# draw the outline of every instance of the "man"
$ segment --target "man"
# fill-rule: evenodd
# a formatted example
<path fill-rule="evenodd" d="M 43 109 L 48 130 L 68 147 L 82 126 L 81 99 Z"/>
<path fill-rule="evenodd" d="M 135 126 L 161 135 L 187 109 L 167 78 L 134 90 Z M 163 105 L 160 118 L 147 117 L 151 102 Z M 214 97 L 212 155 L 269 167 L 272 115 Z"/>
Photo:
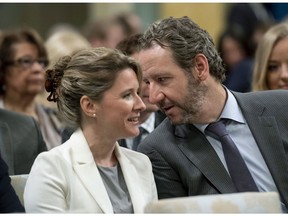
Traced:
<path fill-rule="evenodd" d="M 31 117 L 14 112 L 9 111 L 4 109 L 0 109 L 0 153 L 3 159 L 6 163 L 8 165 L 9 175 L 29 174 L 31 168 L 37 155 L 42 152 L 47 150 L 46 145 L 44 141 L 39 127 L 36 121 Z"/>
<path fill-rule="evenodd" d="M 145 105 L 146 109 L 140 113 L 140 119 L 139 117 L 140 127 L 140 134 L 136 137 L 119 140 L 119 144 L 124 147 L 136 150 L 140 142 L 160 124 L 166 117 L 159 109 L 156 105 L 149 102 L 149 87 L 146 83 L 142 82 L 140 94 L 141 98 Z M 139 40 L 142 35 L 143 34 L 139 33 L 126 38 L 118 43 L 116 47 L 125 54 L 134 58 L 136 57 L 139 49 Z"/>
<path fill-rule="evenodd" d="M 143 71 L 143 79 L 149 86 L 149 99 L 151 103 L 156 104 L 168 116 L 139 146 L 137 150 L 148 155 L 152 163 L 159 199 L 167 198 L 211 194 L 233 193 L 243 191 L 278 191 L 284 206 L 288 207 L 288 111 L 288 91 L 273 91 L 249 93 L 238 93 L 229 91 L 222 83 L 225 77 L 221 59 L 209 34 L 195 23 L 188 17 L 181 18 L 168 18 L 154 24 L 146 31 L 141 39 L 141 50 L 137 57 Z M 238 188 L 238 182 L 245 178 L 232 179 L 232 173 L 238 173 L 229 168 L 231 164 L 226 162 L 222 140 L 205 129 L 210 129 L 210 123 L 221 122 L 225 120 L 227 131 L 243 158 L 256 188 L 244 190 Z"/>

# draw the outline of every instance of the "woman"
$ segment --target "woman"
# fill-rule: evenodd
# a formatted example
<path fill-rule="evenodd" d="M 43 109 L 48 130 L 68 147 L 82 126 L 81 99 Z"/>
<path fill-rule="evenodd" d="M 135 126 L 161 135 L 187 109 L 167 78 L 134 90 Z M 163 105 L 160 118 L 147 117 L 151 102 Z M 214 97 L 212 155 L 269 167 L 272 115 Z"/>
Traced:
<path fill-rule="evenodd" d="M 250 42 L 248 36 L 246 35 L 236 27 L 231 25 L 228 29 L 223 32 L 219 39 L 218 44 L 218 50 L 222 58 L 226 68 L 226 78 L 223 83 L 228 89 L 239 92 L 249 92 L 251 89 L 253 62 L 252 57 L 254 53 L 253 51 L 253 47 Z"/>
<path fill-rule="evenodd" d="M 50 93 L 49 100 L 56 101 L 59 111 L 68 124 L 77 129 L 67 141 L 60 146 L 38 156 L 31 170 L 24 193 L 24 199 L 26 212 L 40 212 L 101 213 L 143 213 L 145 204 L 158 198 L 150 161 L 145 155 L 119 146 L 117 139 L 139 135 L 139 120 L 140 112 L 144 110 L 145 106 L 138 94 L 142 76 L 142 72 L 139 66 L 133 59 L 126 56 L 117 51 L 104 48 L 95 48 L 80 51 L 71 56 L 65 56 L 55 65 L 54 69 L 47 71 L 46 89 Z"/>
<path fill-rule="evenodd" d="M 284 22 L 276 25 L 270 28 L 263 36 L 258 45 L 256 52 L 253 74 L 252 90 L 255 91 L 269 90 L 278 89 L 288 89 L 288 22 Z"/>
<path fill-rule="evenodd" d="M 48 150 L 56 146 L 61 144 L 61 135 L 62 126 L 55 110 L 46 107 L 38 103 L 37 102 L 36 97 L 44 90 L 45 74 L 44 70 L 48 63 L 46 51 L 43 43 L 39 35 L 33 29 L 18 29 L 5 32 L 4 31 L 1 37 L 0 50 L 0 101 L 0 107 L 5 109 L 34 117 L 40 125 L 40 128 Z"/>

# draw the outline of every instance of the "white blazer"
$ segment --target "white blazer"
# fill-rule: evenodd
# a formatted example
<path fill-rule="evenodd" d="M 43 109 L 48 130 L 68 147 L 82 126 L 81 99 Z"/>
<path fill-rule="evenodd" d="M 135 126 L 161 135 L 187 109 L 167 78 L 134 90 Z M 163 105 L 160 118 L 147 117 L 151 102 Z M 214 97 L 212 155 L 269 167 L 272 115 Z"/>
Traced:
<path fill-rule="evenodd" d="M 24 193 L 24 204 L 27 213 L 58 213 L 62 212 L 77 213 L 113 213 L 113 208 L 103 182 L 93 158 L 87 142 L 81 130 L 78 128 L 67 142 L 50 150 L 50 151 L 39 154 L 33 165 L 27 181 Z M 157 193 L 150 161 L 146 155 L 121 147 L 116 143 L 115 153 L 122 170 L 123 174 L 131 199 L 132 204 L 134 209 L 134 213 L 143 213 L 146 205 L 149 201 L 157 200 Z"/>

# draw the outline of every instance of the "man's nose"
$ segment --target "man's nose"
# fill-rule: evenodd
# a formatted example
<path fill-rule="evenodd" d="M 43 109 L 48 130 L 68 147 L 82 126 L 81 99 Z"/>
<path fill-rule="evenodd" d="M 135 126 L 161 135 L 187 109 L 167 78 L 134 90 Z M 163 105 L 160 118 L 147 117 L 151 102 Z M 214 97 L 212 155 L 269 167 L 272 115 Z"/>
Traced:
<path fill-rule="evenodd" d="M 149 102 L 153 104 L 157 104 L 158 103 L 162 100 L 164 99 L 164 95 L 161 89 L 161 88 L 156 85 L 150 84 L 149 89 Z"/>

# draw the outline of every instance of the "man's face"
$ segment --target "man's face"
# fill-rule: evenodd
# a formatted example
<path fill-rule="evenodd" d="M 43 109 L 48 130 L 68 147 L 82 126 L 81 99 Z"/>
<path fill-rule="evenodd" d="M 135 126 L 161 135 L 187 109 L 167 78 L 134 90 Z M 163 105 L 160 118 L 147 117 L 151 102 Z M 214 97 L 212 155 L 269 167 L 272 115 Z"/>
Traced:
<path fill-rule="evenodd" d="M 142 50 L 138 53 L 136 58 L 142 67 L 143 73 L 143 81 L 149 85 L 149 99 L 150 103 L 155 104 L 168 116 L 173 124 L 191 123 L 197 116 L 201 107 L 203 99 L 203 91 L 196 80 L 193 78 L 192 69 L 190 74 L 177 65 L 174 60 L 169 49 L 163 49 L 160 45 L 155 45 L 148 49 Z"/>

